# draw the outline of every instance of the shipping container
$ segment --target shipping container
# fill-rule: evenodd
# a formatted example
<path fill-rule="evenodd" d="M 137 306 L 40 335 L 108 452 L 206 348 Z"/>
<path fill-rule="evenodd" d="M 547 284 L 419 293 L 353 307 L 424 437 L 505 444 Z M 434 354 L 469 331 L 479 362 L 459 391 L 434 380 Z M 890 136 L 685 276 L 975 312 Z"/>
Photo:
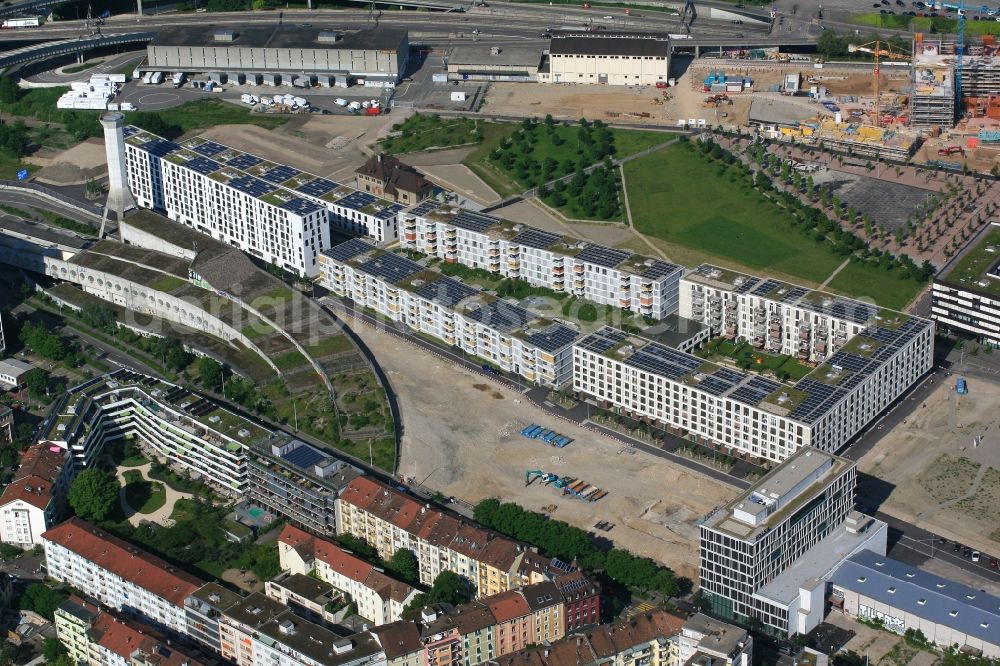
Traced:
<path fill-rule="evenodd" d="M 263 84 L 266 85 L 276 86 L 281 84 L 282 78 L 280 74 L 268 73 L 262 74 Z"/>
<path fill-rule="evenodd" d="M 226 73 L 216 72 L 210 72 L 208 75 L 209 80 L 214 83 L 221 85 L 226 83 L 228 79 Z"/>
<path fill-rule="evenodd" d="M 247 74 L 246 77 L 246 85 L 256 86 L 262 83 L 262 74 Z"/>

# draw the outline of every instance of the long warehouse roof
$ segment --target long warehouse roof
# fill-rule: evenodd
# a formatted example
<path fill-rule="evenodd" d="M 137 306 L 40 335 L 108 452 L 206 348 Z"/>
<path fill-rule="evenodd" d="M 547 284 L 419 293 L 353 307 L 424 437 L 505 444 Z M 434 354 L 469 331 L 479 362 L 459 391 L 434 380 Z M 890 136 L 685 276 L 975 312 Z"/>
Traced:
<path fill-rule="evenodd" d="M 337 31 L 327 28 L 307 28 L 291 25 L 247 25 L 229 29 L 215 24 L 193 25 L 186 24 L 182 26 L 171 26 L 159 28 L 150 46 L 177 46 L 231 48 L 271 48 L 381 50 L 397 50 L 405 45 L 409 35 L 406 30 L 385 28 L 367 29 L 352 31 Z M 235 38 L 231 40 L 216 40 L 216 32 L 234 32 Z M 335 32 L 343 37 L 337 41 L 320 41 L 320 34 L 329 35 Z"/>

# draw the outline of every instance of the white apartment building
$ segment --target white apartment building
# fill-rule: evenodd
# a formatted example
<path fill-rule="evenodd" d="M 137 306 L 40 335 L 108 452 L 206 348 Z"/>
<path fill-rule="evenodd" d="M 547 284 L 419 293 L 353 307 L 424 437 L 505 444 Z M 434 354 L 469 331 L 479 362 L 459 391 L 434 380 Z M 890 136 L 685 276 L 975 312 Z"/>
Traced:
<path fill-rule="evenodd" d="M 219 159 L 213 159 L 228 150 L 223 146 L 196 137 L 181 145 L 130 126 L 124 129 L 127 184 L 139 206 L 162 211 L 170 218 L 236 247 L 262 260 L 302 276 L 314 276 L 318 271 L 318 253 L 329 246 L 328 214 L 325 207 L 281 185 L 300 172 L 292 168 L 260 161 L 255 166 L 266 165 L 259 177 Z"/>
<path fill-rule="evenodd" d="M 61 517 L 66 492 L 73 475 L 73 464 L 64 448 L 44 440 L 31 446 L 21 455 L 19 466 L 13 478 L 0 495 L 0 542 L 28 549 L 41 544 L 41 535 Z"/>
<path fill-rule="evenodd" d="M 786 316 L 808 317 L 813 330 L 826 329 L 825 336 L 840 348 L 809 352 L 817 367 L 794 385 L 727 367 L 606 326 L 574 344 L 574 390 L 597 399 L 605 406 L 634 417 L 652 419 L 674 433 L 704 444 L 720 444 L 731 452 L 740 452 L 780 463 L 802 446 L 813 446 L 824 451 L 836 452 L 932 367 L 934 325 L 930 321 L 841 299 L 829 305 L 837 317 L 823 315 L 803 306 Z M 695 306 L 695 294 L 709 302 L 729 292 L 714 292 L 689 276 L 682 279 L 680 315 L 717 326 L 720 318 L 707 315 Z M 737 322 L 755 319 L 764 308 L 747 305 L 753 297 L 736 294 L 727 299 L 722 310 L 734 312 L 734 332 Z M 847 320 L 846 309 L 871 308 L 865 325 Z M 769 309 L 791 309 L 789 304 L 771 303 Z M 722 273 L 712 268 L 715 283 Z M 801 329 L 794 326 L 796 339 Z"/>
<path fill-rule="evenodd" d="M 710 326 L 713 335 L 721 335 L 728 339 L 748 342 L 767 353 L 790 355 L 803 362 L 817 364 L 824 362 L 851 339 L 873 325 L 879 325 L 882 319 L 889 319 L 898 313 L 880 309 L 870 304 L 792 285 L 773 279 L 756 277 L 706 264 L 687 274 L 680 282 L 680 315 Z"/>
<path fill-rule="evenodd" d="M 358 614 L 378 626 L 399 620 L 405 608 L 419 592 L 414 587 L 390 577 L 372 565 L 356 557 L 333 543 L 314 536 L 292 525 L 286 525 L 278 537 L 279 561 L 282 570 L 294 574 L 311 575 L 350 595 L 351 600 L 356 604 Z"/>
<path fill-rule="evenodd" d="M 945 329 L 976 338 L 981 343 L 995 348 L 1000 346 L 1000 258 L 996 255 L 1000 241 L 1000 223 L 991 223 L 936 276 L 932 288 L 932 318 Z"/>
<path fill-rule="evenodd" d="M 745 629 L 717 620 L 701 613 L 696 613 L 685 622 L 679 633 L 672 637 L 677 649 L 674 663 L 679 665 L 696 664 L 718 666 L 752 666 L 753 638 Z"/>
<path fill-rule="evenodd" d="M 660 320 L 678 309 L 678 284 L 684 268 L 663 261 L 553 233 L 536 228 L 433 201 L 425 201 L 404 214 L 401 246 L 440 258 L 444 261 L 487 270 L 505 277 L 522 279 L 533 285 L 544 287 L 598 303 L 630 310 Z"/>
<path fill-rule="evenodd" d="M 237 495 L 244 492 L 247 481 L 245 446 L 270 437 L 272 432 L 180 387 L 161 380 L 122 369 L 72 388 L 61 400 L 56 409 L 57 416 L 52 422 L 46 437 L 71 452 L 76 469 L 88 468 L 100 456 L 105 446 L 132 437 L 171 464 L 179 464 L 226 494 Z"/>
<path fill-rule="evenodd" d="M 870 550 L 884 554 L 887 542 L 887 525 L 853 510 L 856 481 L 856 463 L 809 447 L 800 450 L 729 504 L 712 512 L 700 525 L 700 577 L 702 593 L 714 615 L 744 622 L 757 619 L 772 632 L 786 637 L 798 633 L 805 634 L 821 622 L 824 614 L 828 581 L 845 559 L 860 551 Z"/>
<path fill-rule="evenodd" d="M 580 334 L 565 324 L 539 316 L 515 304 L 504 301 L 425 267 L 402 256 L 381 250 L 360 239 L 352 239 L 321 254 L 321 284 L 339 296 L 348 298 L 416 331 L 428 334 L 499 367 L 504 371 L 521 375 L 530 382 L 555 388 L 568 384 L 572 377 L 572 345 Z"/>
<path fill-rule="evenodd" d="M 106 606 L 136 616 L 153 625 L 180 634 L 185 633 L 184 599 L 202 586 L 203 582 L 160 559 L 74 516 L 42 534 L 48 577 L 69 585 Z"/>
<path fill-rule="evenodd" d="M 599 84 L 604 85 L 654 85 L 658 82 L 666 83 L 670 76 L 670 42 L 667 34 L 604 32 L 560 32 L 553 35 L 550 41 L 548 60 L 549 67 L 539 72 L 538 80 L 543 83 Z"/>

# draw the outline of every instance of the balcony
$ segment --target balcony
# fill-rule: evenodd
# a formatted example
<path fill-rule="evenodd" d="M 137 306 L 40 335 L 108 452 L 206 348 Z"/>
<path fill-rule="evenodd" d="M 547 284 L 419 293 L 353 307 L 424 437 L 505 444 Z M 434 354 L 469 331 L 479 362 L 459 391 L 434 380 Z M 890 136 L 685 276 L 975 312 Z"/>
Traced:
<path fill-rule="evenodd" d="M 581 264 L 578 264 L 574 265 L 573 270 L 574 274 L 580 276 L 584 275 L 585 271 L 585 267 Z"/>
<path fill-rule="evenodd" d="M 627 297 L 623 298 L 619 298 L 618 301 L 620 307 L 626 309 L 630 307 L 631 303 L 631 299 Z"/>
<path fill-rule="evenodd" d="M 404 231 L 404 239 L 408 242 L 416 242 L 416 231 Z"/>

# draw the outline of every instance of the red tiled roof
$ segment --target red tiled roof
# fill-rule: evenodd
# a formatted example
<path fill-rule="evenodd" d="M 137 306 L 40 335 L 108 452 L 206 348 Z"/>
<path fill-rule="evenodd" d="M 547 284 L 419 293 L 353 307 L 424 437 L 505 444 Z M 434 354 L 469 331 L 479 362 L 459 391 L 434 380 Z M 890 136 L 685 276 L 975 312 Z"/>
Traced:
<path fill-rule="evenodd" d="M 326 563 L 336 572 L 359 583 L 364 583 L 374 568 L 372 565 L 358 558 L 330 542 L 319 539 L 315 539 L 314 557 Z"/>
<path fill-rule="evenodd" d="M 390 599 L 400 603 L 406 600 L 415 590 L 412 586 L 404 582 L 396 580 L 377 570 L 373 569 L 369 574 L 364 583 L 368 588 L 375 590 L 383 599 Z"/>
<path fill-rule="evenodd" d="M 202 662 L 193 659 L 177 650 L 176 646 L 165 647 L 167 640 L 150 627 L 134 621 L 119 619 L 108 613 L 101 613 L 90 629 L 92 639 L 96 638 L 99 645 L 128 661 L 136 650 L 140 650 L 147 658 L 146 663 L 162 666 L 202 666 Z"/>
<path fill-rule="evenodd" d="M 278 537 L 278 541 L 288 545 L 304 557 L 313 555 L 315 538 L 312 534 L 290 524 L 286 524 Z"/>
<path fill-rule="evenodd" d="M 199 579 L 178 569 L 159 558 L 101 530 L 93 525 L 76 517 L 72 517 L 41 534 L 43 539 L 62 546 L 122 578 L 151 592 L 177 606 L 182 606 L 185 598 L 205 583 Z"/>
<path fill-rule="evenodd" d="M 21 455 L 19 468 L 14 478 L 4 489 L 0 497 L 0 507 L 20 499 L 43 511 L 48 507 L 53 498 L 53 488 L 61 473 L 65 463 L 66 451 L 49 442 L 43 441 L 35 444 Z M 53 452 L 51 448 L 57 448 L 59 452 Z"/>
<path fill-rule="evenodd" d="M 495 618 L 498 623 L 506 622 L 518 618 L 526 616 L 531 612 L 525 599 L 521 592 L 515 590 L 511 590 L 482 599 L 489 607 Z"/>
<path fill-rule="evenodd" d="M 340 499 L 363 509 L 367 509 L 374 502 L 385 487 L 364 476 L 359 476 L 352 480 L 345 488 L 340 497 Z"/>

